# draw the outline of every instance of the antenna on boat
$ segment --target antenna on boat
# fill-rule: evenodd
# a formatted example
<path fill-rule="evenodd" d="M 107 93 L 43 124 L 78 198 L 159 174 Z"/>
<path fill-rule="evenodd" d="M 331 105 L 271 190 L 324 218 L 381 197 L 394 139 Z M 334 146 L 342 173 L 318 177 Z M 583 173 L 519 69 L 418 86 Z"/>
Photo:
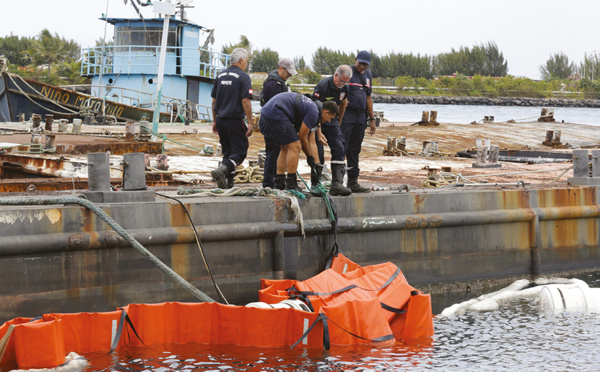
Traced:
<path fill-rule="evenodd" d="M 179 10 L 180 18 L 182 21 L 187 22 L 188 20 L 185 13 L 185 9 L 190 8 L 194 8 L 194 7 L 190 5 L 194 0 L 179 0 L 177 5 L 175 6 L 179 7 Z"/>
<path fill-rule="evenodd" d="M 141 6 L 143 7 L 148 6 L 153 4 L 149 1 L 142 2 L 141 0 L 131 0 L 131 4 L 134 8 L 138 15 L 141 19 L 145 19 L 144 18 L 141 12 L 137 6 L 136 7 L 136 2 Z M 124 0 L 124 4 L 126 5 L 128 1 L 129 0 Z"/>

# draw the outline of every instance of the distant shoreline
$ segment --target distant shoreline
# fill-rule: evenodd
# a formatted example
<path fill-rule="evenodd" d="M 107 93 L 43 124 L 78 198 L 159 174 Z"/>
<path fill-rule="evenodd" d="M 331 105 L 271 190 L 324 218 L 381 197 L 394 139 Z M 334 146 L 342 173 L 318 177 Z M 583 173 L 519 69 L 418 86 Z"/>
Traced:
<path fill-rule="evenodd" d="M 395 94 L 373 94 L 373 103 L 419 104 L 424 105 L 464 105 L 487 106 L 514 106 L 537 107 L 545 107 L 549 108 L 560 107 L 600 108 L 600 99 L 579 99 L 557 98 L 541 98 L 519 97 L 498 97 L 494 98 L 484 97 L 446 96 L 404 95 Z M 261 91 L 255 90 L 253 97 L 254 100 L 259 100 Z"/>

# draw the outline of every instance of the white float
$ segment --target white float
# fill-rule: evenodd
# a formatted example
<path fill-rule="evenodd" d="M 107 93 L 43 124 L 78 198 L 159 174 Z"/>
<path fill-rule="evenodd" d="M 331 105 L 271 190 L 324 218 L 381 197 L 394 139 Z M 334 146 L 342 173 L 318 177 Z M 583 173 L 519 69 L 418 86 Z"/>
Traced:
<path fill-rule="evenodd" d="M 442 318 L 457 315 L 461 315 L 468 311 L 492 311 L 498 309 L 504 301 L 516 299 L 533 299 L 534 303 L 538 304 L 542 310 L 557 311 L 600 311 L 600 288 L 590 288 L 584 281 L 577 279 L 553 278 L 549 279 L 540 278 L 533 282 L 536 286 L 528 287 L 533 283 L 526 279 L 518 280 L 507 287 L 495 292 L 483 295 L 477 298 L 453 305 L 443 310 L 437 317 Z"/>

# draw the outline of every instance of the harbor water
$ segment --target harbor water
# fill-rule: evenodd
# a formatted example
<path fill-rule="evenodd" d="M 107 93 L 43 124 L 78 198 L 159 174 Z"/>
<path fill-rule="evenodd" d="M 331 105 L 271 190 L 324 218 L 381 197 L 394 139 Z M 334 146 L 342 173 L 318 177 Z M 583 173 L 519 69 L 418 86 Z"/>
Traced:
<path fill-rule="evenodd" d="M 383 111 L 385 119 L 391 122 L 400 122 L 413 123 L 421 120 L 422 111 L 437 111 L 437 121 L 442 123 L 463 124 L 469 124 L 473 122 L 481 122 L 484 116 L 493 116 L 495 122 L 505 122 L 511 120 L 518 122 L 535 121 L 540 116 L 542 107 L 526 106 L 486 106 L 464 105 L 429 105 L 385 103 L 374 103 L 374 111 Z M 557 122 L 600 126 L 600 109 L 594 108 L 556 107 L 554 117 Z M 257 112 L 261 109 L 258 101 L 252 101 L 253 111 Z"/>
<path fill-rule="evenodd" d="M 493 116 L 495 122 L 505 122 L 511 120 L 518 122 L 523 121 L 536 121 L 541 113 L 541 107 L 525 106 L 485 106 L 463 105 L 424 105 L 408 104 L 374 103 L 374 111 L 383 111 L 385 119 L 394 122 L 418 122 L 421 118 L 422 111 L 437 111 L 437 121 L 443 123 L 464 124 L 468 124 L 472 122 L 480 122 L 486 116 Z M 600 109 L 595 108 L 556 107 L 554 110 L 554 117 L 557 122 L 600 126 Z"/>
<path fill-rule="evenodd" d="M 151 345 L 146 348 L 125 348 L 112 355 L 98 354 L 85 356 L 92 360 L 86 371 L 268 371 L 516 371 L 596 371 L 597 351 L 600 346 L 600 314 L 589 312 L 561 312 L 557 313 L 542 311 L 533 301 L 515 300 L 503 304 L 500 309 L 492 312 L 468 312 L 463 315 L 442 319 L 434 319 L 435 335 L 430 342 L 409 343 L 399 342 L 391 347 L 333 347 L 328 351 L 297 348 L 293 349 L 272 349 L 190 344 Z M 467 296 L 461 295 L 433 296 L 434 314 L 440 313 L 445 307 L 479 295 L 471 293 Z M 592 287 L 600 287 L 600 273 L 580 277 Z"/>

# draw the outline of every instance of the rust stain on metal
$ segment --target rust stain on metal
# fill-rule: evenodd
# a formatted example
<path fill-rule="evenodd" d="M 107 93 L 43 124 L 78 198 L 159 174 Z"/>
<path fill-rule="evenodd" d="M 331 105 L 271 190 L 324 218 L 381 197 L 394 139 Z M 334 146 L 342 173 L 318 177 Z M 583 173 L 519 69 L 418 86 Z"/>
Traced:
<path fill-rule="evenodd" d="M 67 242 L 67 250 L 81 250 L 85 249 L 89 247 L 91 243 L 89 235 L 84 233 L 75 233 L 68 236 Z"/>
<path fill-rule="evenodd" d="M 428 196 L 428 194 L 415 194 L 414 197 L 413 213 L 417 214 L 418 213 L 422 210 L 424 202 L 425 202 Z"/>
<path fill-rule="evenodd" d="M 190 248 L 186 245 L 171 245 L 170 254 L 171 252 L 171 261 L 172 269 L 184 278 L 188 278 L 189 267 L 190 259 Z"/>
<path fill-rule="evenodd" d="M 407 226 L 406 224 L 407 229 L 416 229 L 419 225 L 421 221 L 421 218 L 417 216 L 409 216 L 406 220 Z"/>
<path fill-rule="evenodd" d="M 504 209 L 527 208 L 529 207 L 529 190 L 525 190 L 521 191 L 503 191 L 498 194 L 501 199 L 501 205 Z"/>
<path fill-rule="evenodd" d="M 597 204 L 596 197 L 595 188 L 589 187 L 582 188 L 559 188 L 539 190 L 538 194 L 539 198 L 538 202 L 540 207 L 549 207 L 572 206 L 590 205 Z"/>

